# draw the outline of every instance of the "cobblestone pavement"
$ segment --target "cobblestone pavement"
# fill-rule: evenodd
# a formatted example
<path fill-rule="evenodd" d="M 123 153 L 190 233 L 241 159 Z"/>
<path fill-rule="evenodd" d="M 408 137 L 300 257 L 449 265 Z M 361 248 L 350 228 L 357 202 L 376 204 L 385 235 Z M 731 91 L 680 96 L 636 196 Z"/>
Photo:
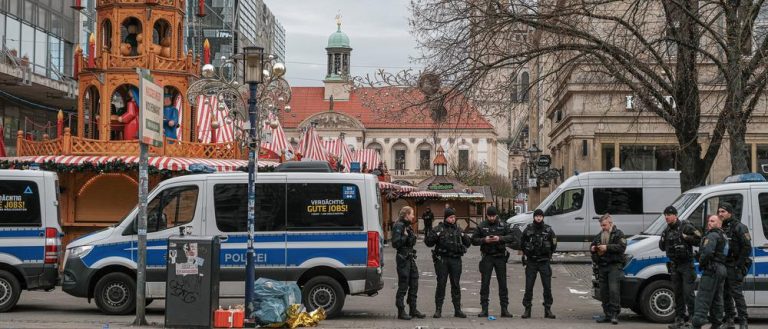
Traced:
<path fill-rule="evenodd" d="M 571 328 L 652 328 L 665 329 L 667 325 L 651 323 L 627 309 L 622 312 L 620 326 L 597 324 L 592 320 L 593 315 L 600 313 L 599 302 L 591 298 L 589 290 L 591 286 L 591 267 L 586 256 L 582 254 L 557 255 L 553 269 L 553 287 L 555 320 L 543 319 L 542 294 L 540 285 L 535 286 L 533 319 L 519 319 L 523 309 L 521 302 L 524 289 L 524 272 L 518 256 L 513 255 L 508 266 L 510 297 L 510 311 L 516 316 L 512 319 L 502 319 L 492 320 L 476 317 L 479 307 L 480 275 L 478 269 L 480 254 L 478 247 L 472 247 L 464 259 L 462 279 L 462 309 L 470 316 L 466 319 L 452 318 L 453 308 L 448 299 L 444 306 L 444 318 L 436 319 L 430 318 L 408 321 L 397 320 L 394 299 L 396 280 L 393 257 L 395 251 L 388 246 L 385 253 L 384 289 L 376 297 L 347 297 L 343 316 L 338 319 L 327 320 L 321 323 L 320 328 L 401 328 L 405 329 L 494 328 L 522 327 L 527 329 L 550 328 L 566 329 Z M 134 316 L 106 316 L 99 313 L 94 304 L 88 304 L 85 299 L 71 297 L 59 289 L 52 292 L 24 292 L 16 311 L 0 314 L 0 328 L 97 328 L 128 328 Z M 420 241 L 418 245 L 418 260 L 420 272 L 419 309 L 430 316 L 434 310 L 435 275 L 429 251 Z M 162 327 L 164 302 L 158 299 L 148 307 L 148 320 L 153 323 L 152 327 Z M 750 309 L 753 316 L 752 328 L 768 328 L 768 309 Z M 492 278 L 490 309 L 491 314 L 498 316 L 499 312 L 498 296 L 495 278 Z M 221 300 L 220 305 L 241 304 L 242 300 L 228 300 Z"/>

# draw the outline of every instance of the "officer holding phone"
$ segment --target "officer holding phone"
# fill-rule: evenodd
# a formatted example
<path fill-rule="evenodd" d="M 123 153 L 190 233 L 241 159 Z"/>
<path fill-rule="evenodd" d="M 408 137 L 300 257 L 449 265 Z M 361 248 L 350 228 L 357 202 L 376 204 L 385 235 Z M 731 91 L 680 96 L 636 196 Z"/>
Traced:
<path fill-rule="evenodd" d="M 512 242 L 514 238 L 512 231 L 508 225 L 498 219 L 496 207 L 490 206 L 486 211 L 486 220 L 480 223 L 474 233 L 472 239 L 473 244 L 481 247 L 482 258 L 479 264 L 479 268 L 481 273 L 481 291 L 480 289 L 482 311 L 478 315 L 478 317 L 488 317 L 489 292 L 490 280 L 493 272 L 495 269 L 498 282 L 501 311 L 501 317 L 513 317 L 508 311 L 508 296 L 506 266 L 510 255 L 506 248 L 507 244 Z"/>

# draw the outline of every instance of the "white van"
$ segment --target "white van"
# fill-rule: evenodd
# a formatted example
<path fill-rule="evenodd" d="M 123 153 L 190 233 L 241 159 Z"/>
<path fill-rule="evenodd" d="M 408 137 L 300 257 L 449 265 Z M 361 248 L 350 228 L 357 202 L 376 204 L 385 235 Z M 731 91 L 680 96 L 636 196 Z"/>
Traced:
<path fill-rule="evenodd" d="M 680 171 L 624 171 L 615 169 L 608 171 L 582 173 L 568 178 L 543 200 L 538 208 L 545 212 L 545 222 L 552 226 L 558 238 L 558 251 L 587 251 L 594 235 L 600 231 L 599 219 L 602 214 L 610 213 L 616 225 L 628 236 L 639 234 L 655 220 L 669 202 L 680 194 Z M 533 218 L 532 211 L 509 218 L 508 223 L 522 227 L 532 222 Z"/>
<path fill-rule="evenodd" d="M 59 188 L 57 175 L 53 172 L 30 170 L 0 170 L 0 312 L 10 311 L 18 301 L 22 290 L 53 290 L 58 281 L 59 265 L 58 267 L 62 232 L 59 222 Z"/>
<path fill-rule="evenodd" d="M 680 195 L 672 204 L 678 210 L 679 218 L 690 222 L 704 233 L 707 214 L 717 214 L 717 206 L 724 201 L 734 206 L 734 216 L 747 226 L 753 239 L 753 264 L 744 280 L 743 288 L 746 302 L 751 307 L 768 307 L 768 183 L 759 176 L 760 182 L 726 183 L 711 185 L 692 189 Z M 661 234 L 667 226 L 664 216 L 660 215 L 656 221 L 644 232 L 629 239 L 626 251 L 627 263 L 624 270 L 625 276 L 621 285 L 621 305 L 656 322 L 672 322 L 675 316 L 674 295 L 666 265 L 668 258 L 658 247 Z M 749 180 L 756 180 L 748 176 L 742 176 Z M 593 281 L 594 288 L 598 289 L 597 283 Z M 594 297 L 599 294 L 593 291 Z"/>
<path fill-rule="evenodd" d="M 369 174 L 319 173 L 259 173 L 257 177 L 255 250 L 256 276 L 296 283 L 302 288 L 305 306 L 312 309 L 322 306 L 330 316 L 339 315 L 347 295 L 374 295 L 383 288 L 382 273 L 383 268 L 380 194 L 377 177 Z M 228 173 L 184 176 L 163 181 L 150 193 L 148 206 L 147 267 L 147 299 L 165 298 L 166 247 L 169 236 L 178 234 L 181 225 L 194 235 L 219 236 L 221 243 L 220 297 L 244 297 L 247 232 L 247 173 Z M 108 314 L 127 314 L 133 312 L 135 305 L 135 283 L 137 234 L 135 222 L 139 209 L 135 209 L 118 225 L 79 239 L 69 244 L 66 252 L 62 286 L 64 291 L 76 297 L 94 298 L 100 310 Z"/>

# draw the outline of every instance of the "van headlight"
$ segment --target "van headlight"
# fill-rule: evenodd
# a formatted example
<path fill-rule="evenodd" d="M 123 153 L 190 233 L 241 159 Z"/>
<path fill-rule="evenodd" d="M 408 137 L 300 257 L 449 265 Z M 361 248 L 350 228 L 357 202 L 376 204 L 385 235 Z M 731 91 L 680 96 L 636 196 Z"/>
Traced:
<path fill-rule="evenodd" d="M 73 257 L 80 258 L 84 257 L 93 249 L 93 245 L 84 245 L 86 246 L 81 246 L 69 249 L 69 257 Z"/>

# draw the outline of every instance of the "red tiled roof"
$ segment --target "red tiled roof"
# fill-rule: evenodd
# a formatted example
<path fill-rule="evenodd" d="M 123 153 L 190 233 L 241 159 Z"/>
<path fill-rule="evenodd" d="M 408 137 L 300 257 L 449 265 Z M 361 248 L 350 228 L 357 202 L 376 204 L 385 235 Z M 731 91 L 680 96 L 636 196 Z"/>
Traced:
<path fill-rule="evenodd" d="M 416 128 L 429 129 L 434 128 L 457 129 L 493 129 L 492 125 L 473 106 L 462 106 L 447 104 L 448 118 L 441 124 L 437 124 L 429 115 L 430 111 L 421 105 L 419 108 L 413 107 L 404 110 L 389 112 L 385 110 L 374 110 L 366 106 L 366 104 L 374 104 L 378 107 L 401 106 L 405 103 L 411 104 L 421 96 L 418 92 L 408 92 L 395 88 L 363 88 L 354 90 L 350 96 L 350 100 L 344 101 L 335 100 L 333 104 L 333 111 L 345 114 L 360 121 L 367 129 L 408 128 Z M 324 99 L 324 87 L 292 87 L 291 109 L 290 113 L 280 113 L 280 121 L 285 128 L 297 128 L 306 118 L 321 112 L 329 112 L 330 102 Z M 401 97 L 408 100 L 404 102 L 395 101 L 396 97 Z M 372 97 L 360 95 L 377 95 Z"/>

